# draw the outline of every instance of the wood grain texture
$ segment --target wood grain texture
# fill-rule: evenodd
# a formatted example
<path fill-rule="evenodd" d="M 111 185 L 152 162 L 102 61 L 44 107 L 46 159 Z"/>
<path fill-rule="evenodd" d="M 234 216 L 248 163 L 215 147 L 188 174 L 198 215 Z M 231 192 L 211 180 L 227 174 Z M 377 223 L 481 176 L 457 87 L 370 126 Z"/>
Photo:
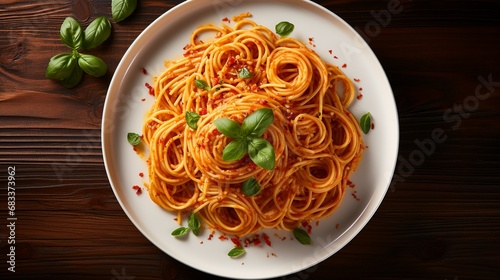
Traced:
<path fill-rule="evenodd" d="M 340 16 L 364 36 L 385 69 L 394 91 L 400 122 L 400 151 L 394 179 L 384 201 L 368 225 L 345 247 L 332 257 L 305 271 L 279 279 L 406 279 L 500 279 L 500 84 L 500 1 L 458 1 L 400 0 L 403 10 L 386 20 L 384 26 L 376 18 L 394 1 L 364 0 L 322 1 L 317 2 Z M 109 185 L 102 158 L 100 135 L 103 104 L 112 74 L 126 50 L 143 29 L 159 16 L 182 1 L 141 1 L 133 15 L 121 24 L 113 23 L 112 34 L 107 43 L 91 52 L 108 62 L 109 72 L 102 78 L 85 77 L 76 88 L 69 90 L 43 76 L 50 57 L 67 50 L 58 37 L 59 27 L 65 17 L 72 16 L 86 26 L 97 16 L 111 17 L 110 0 L 53 0 L 27 1 L 5 0 L 0 6 L 0 214 L 0 274 L 1 279 L 218 279 L 178 262 L 155 247 L 132 224 L 119 205 Z M 18 220 L 16 231 L 16 273 L 7 272 L 8 232 L 4 227 L 7 210 L 7 171 L 8 166 L 16 166 L 16 213 Z M 447 140 L 428 146 L 428 153 L 424 153 L 418 143 L 429 143 L 435 130 L 441 131 Z M 374 22 L 380 24 L 380 29 L 369 29 Z"/>

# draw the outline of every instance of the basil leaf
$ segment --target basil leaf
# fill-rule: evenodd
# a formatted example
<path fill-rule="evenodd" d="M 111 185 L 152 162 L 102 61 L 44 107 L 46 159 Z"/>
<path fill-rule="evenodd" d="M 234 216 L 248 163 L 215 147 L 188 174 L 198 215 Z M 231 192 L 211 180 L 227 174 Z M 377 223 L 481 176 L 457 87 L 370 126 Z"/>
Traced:
<path fill-rule="evenodd" d="M 76 86 L 81 80 L 83 75 L 83 72 L 81 68 L 77 66 L 76 65 L 70 75 L 70 76 L 62 80 L 61 79 L 61 83 L 64 87 L 68 88 L 72 88 Z"/>
<path fill-rule="evenodd" d="M 63 22 L 60 28 L 60 37 L 64 44 L 70 48 L 78 50 L 82 49 L 83 37 L 83 32 L 81 27 L 79 23 L 74 19 L 68 16 Z"/>
<path fill-rule="evenodd" d="M 131 132 L 130 131 L 127 135 L 127 140 L 130 144 L 134 146 L 138 145 L 141 141 L 141 136 L 139 134 Z"/>
<path fill-rule="evenodd" d="M 289 35 L 293 32 L 294 28 L 294 25 L 291 23 L 286 21 L 282 21 L 275 26 L 275 29 L 276 33 L 282 37 L 285 37 Z"/>
<path fill-rule="evenodd" d="M 96 56 L 87 54 L 80 54 L 80 56 L 78 60 L 78 64 L 82 69 L 83 71 L 92 76 L 97 77 L 103 76 L 106 73 L 107 69 L 107 65 L 103 60 Z"/>
<path fill-rule="evenodd" d="M 231 249 L 228 254 L 229 257 L 235 258 L 240 256 L 244 254 L 245 253 L 245 249 L 241 247 L 236 247 L 232 249 Z"/>
<path fill-rule="evenodd" d="M 241 129 L 244 135 L 250 137 L 260 137 L 266 130 L 274 121 L 274 117 L 273 110 L 268 108 L 260 108 L 254 112 L 244 119 L 241 125 Z"/>
<path fill-rule="evenodd" d="M 308 233 L 304 230 L 300 228 L 294 228 L 293 230 L 293 234 L 294 236 L 301 244 L 308 245 L 312 243 L 312 241 Z"/>
<path fill-rule="evenodd" d="M 265 169 L 270 170 L 274 169 L 275 163 L 275 154 L 273 146 L 266 140 L 262 138 L 253 138 L 248 145 L 248 153 L 251 160 L 257 165 Z"/>
<path fill-rule="evenodd" d="M 197 236 L 199 235 L 200 231 L 201 224 L 199 219 L 197 215 L 195 213 L 191 213 L 191 214 L 188 219 L 188 228 Z"/>
<path fill-rule="evenodd" d="M 241 126 L 244 135 L 250 137 L 260 137 L 265 131 L 274 121 L 274 115 L 272 109 L 268 108 L 262 108 L 255 111 L 251 114 L 245 118 Z"/>
<path fill-rule="evenodd" d="M 244 140 L 240 139 L 236 139 L 231 142 L 224 148 L 222 157 L 224 161 L 236 161 L 241 159 L 246 155 L 247 151 L 248 145 Z"/>
<path fill-rule="evenodd" d="M 194 112 L 186 111 L 185 118 L 186 118 L 186 122 L 189 127 L 194 130 L 196 130 L 198 126 L 197 125 L 198 120 L 199 122 L 200 116 L 200 115 Z"/>
<path fill-rule="evenodd" d="M 208 91 L 212 90 L 211 89 L 205 81 L 203 80 L 196 79 L 195 81 L 195 85 L 197 88 L 204 89 Z"/>
<path fill-rule="evenodd" d="M 237 122 L 227 118 L 219 118 L 221 119 L 217 119 L 213 122 L 219 132 L 230 138 L 237 138 L 241 137 L 242 134 L 240 125 Z"/>
<path fill-rule="evenodd" d="M 243 182 L 241 190 L 242 190 L 242 193 L 248 196 L 254 196 L 258 194 L 260 192 L 261 188 L 260 184 L 258 182 L 255 178 L 250 178 Z"/>
<path fill-rule="evenodd" d="M 51 79 L 62 80 L 68 78 L 72 73 L 77 64 L 77 59 L 70 53 L 63 53 L 54 56 L 50 59 L 46 71 L 45 76 Z"/>
<path fill-rule="evenodd" d="M 123 20 L 132 14 L 135 9 L 137 5 L 137 0 L 112 0 L 111 3 L 112 7 L 111 5 L 112 18 L 113 18 L 115 22 L 119 22 Z"/>
<path fill-rule="evenodd" d="M 87 27 L 84 31 L 84 35 L 83 46 L 84 49 L 91 49 L 101 45 L 104 41 L 108 39 L 111 33 L 111 24 L 109 20 L 104 16 L 100 16 L 93 20 Z"/>
<path fill-rule="evenodd" d="M 365 113 L 360 119 L 360 124 L 361 130 L 362 130 L 364 134 L 366 134 L 370 131 L 371 125 L 371 117 L 370 113 Z"/>
<path fill-rule="evenodd" d="M 238 76 L 241 78 L 251 78 L 253 75 L 253 73 L 249 71 L 246 67 L 244 67 L 238 72 Z"/>
<path fill-rule="evenodd" d="M 178 228 L 173 231 L 172 231 L 171 235 L 177 237 L 183 236 L 184 235 L 189 232 L 189 229 L 185 227 L 180 227 Z"/>

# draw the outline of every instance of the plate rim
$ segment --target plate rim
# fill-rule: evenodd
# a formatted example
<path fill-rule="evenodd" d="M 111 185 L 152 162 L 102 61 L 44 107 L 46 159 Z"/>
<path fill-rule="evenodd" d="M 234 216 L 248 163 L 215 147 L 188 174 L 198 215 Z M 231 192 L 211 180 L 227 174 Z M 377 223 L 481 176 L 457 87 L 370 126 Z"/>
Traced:
<path fill-rule="evenodd" d="M 155 241 L 151 239 L 150 235 L 132 218 L 132 214 L 126 206 L 112 179 L 111 169 L 109 157 L 110 150 L 107 146 L 108 134 L 106 129 L 109 125 L 107 121 L 108 114 L 114 115 L 112 111 L 109 107 L 113 97 L 119 97 L 119 93 L 114 94 L 111 91 L 115 90 L 120 93 L 121 82 L 116 80 L 123 78 L 126 74 L 130 66 L 139 55 L 140 51 L 134 54 L 134 50 L 138 47 L 138 43 L 142 41 L 144 37 L 149 36 L 149 30 L 153 30 L 154 26 L 161 22 L 180 9 L 192 4 L 198 0 L 188 0 L 169 9 L 152 22 L 136 37 L 122 57 L 111 80 L 106 96 L 103 109 L 101 128 L 102 154 L 108 180 L 115 197 L 128 218 L 141 233 L 145 237 L 153 244 L 163 252 L 184 264 L 198 270 L 200 269 L 168 252 Z M 375 60 L 384 78 L 384 81 L 390 90 L 391 102 L 392 115 L 395 119 L 392 125 L 394 128 L 393 140 L 396 144 L 395 153 L 395 157 L 391 159 L 392 165 L 389 169 L 391 174 L 388 179 L 387 186 L 382 191 L 374 193 L 370 200 L 377 200 L 368 202 L 363 210 L 353 222 L 350 227 L 353 227 L 359 220 L 363 218 L 363 222 L 357 226 L 355 231 L 349 232 L 350 236 L 348 239 L 330 253 L 323 254 L 321 258 L 317 258 L 315 262 L 292 271 L 288 271 L 284 274 L 270 275 L 264 275 L 261 279 L 273 277 L 278 277 L 291 274 L 308 268 L 319 263 L 332 256 L 354 239 L 375 214 L 383 201 L 389 189 L 396 166 L 399 147 L 399 140 L 400 136 L 399 129 L 398 113 L 394 96 L 389 80 L 386 73 L 376 55 L 366 42 L 362 41 L 365 48 Z M 322 10 L 339 21 L 361 40 L 362 38 L 351 26 L 335 13 L 316 3 L 308 0 L 299 0 Z M 206 273 L 223 277 L 233 277 L 235 276 L 213 271 L 201 270 Z M 277 0 L 272 1 L 288 3 L 287 1 Z M 371 212 L 367 213 L 368 208 L 372 208 Z M 344 234 L 349 231 L 345 230 Z"/>

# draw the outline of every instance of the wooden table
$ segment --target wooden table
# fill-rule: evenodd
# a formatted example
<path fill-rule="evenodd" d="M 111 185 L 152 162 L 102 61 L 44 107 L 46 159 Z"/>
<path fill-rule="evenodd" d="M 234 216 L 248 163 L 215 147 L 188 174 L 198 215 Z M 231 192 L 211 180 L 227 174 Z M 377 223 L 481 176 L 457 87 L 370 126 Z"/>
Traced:
<path fill-rule="evenodd" d="M 393 182 L 379 210 L 365 228 L 342 250 L 317 266 L 284 279 L 500 279 L 500 1 L 448 1 L 398 0 L 351 0 L 347 1 L 316 1 L 340 16 L 364 36 L 384 67 L 394 90 L 400 120 L 400 151 Z M 111 18 L 110 0 L 51 0 L 29 1 L 3 0 L 0 6 L 0 167 L 1 178 L 0 209 L 0 279 L 216 279 L 176 261 L 154 246 L 134 227 L 117 202 L 109 185 L 102 159 L 100 133 L 103 104 L 111 77 L 125 51 L 142 30 L 155 19 L 181 1 L 143 0 L 131 17 L 119 24 L 113 23 L 113 32 L 109 40 L 94 53 L 105 60 L 109 67 L 107 74 L 99 79 L 88 76 L 75 89 L 67 89 L 43 76 L 50 57 L 67 49 L 58 38 L 59 27 L 65 17 L 72 16 L 84 25 L 101 15 Z M 15 230 L 11 231 L 8 213 L 8 172 L 15 168 Z M 8 271 L 10 248 L 8 241 L 13 232 L 15 241 L 15 273 Z M 401 9 L 391 11 L 391 7 L 400 5 Z"/>

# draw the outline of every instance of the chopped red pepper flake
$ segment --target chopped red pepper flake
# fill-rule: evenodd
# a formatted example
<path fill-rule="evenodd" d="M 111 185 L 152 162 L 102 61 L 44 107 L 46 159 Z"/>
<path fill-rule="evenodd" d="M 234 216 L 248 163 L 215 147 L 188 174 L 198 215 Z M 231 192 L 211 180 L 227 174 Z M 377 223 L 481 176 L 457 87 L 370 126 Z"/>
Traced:
<path fill-rule="evenodd" d="M 154 96 L 154 89 L 150 84 L 146 82 L 145 85 L 148 89 L 149 90 L 149 94 L 153 96 Z"/>
<path fill-rule="evenodd" d="M 140 177 L 144 177 L 144 173 L 142 172 L 140 172 L 139 175 Z"/>
<path fill-rule="evenodd" d="M 334 52 L 330 49 L 328 52 L 331 54 Z"/>
<path fill-rule="evenodd" d="M 356 98 L 359 100 L 361 100 L 363 96 L 361 93 L 359 93 Z"/>
<path fill-rule="evenodd" d="M 312 226 L 306 221 L 302 221 L 301 223 L 302 225 L 306 230 L 310 235 L 312 231 Z"/>
<path fill-rule="evenodd" d="M 226 237 L 228 236 L 223 235 L 219 236 L 218 240 L 219 239 L 220 240 L 227 240 L 230 238 Z"/>
<path fill-rule="evenodd" d="M 133 188 L 135 190 L 137 195 L 140 195 L 142 192 L 142 190 L 139 186 L 135 185 L 131 188 Z"/>
<path fill-rule="evenodd" d="M 269 236 L 267 234 L 263 233 L 262 236 L 263 237 L 265 242 L 267 245 L 267 246 L 271 247 L 272 244 L 271 243 Z"/>
<path fill-rule="evenodd" d="M 230 23 L 230 20 L 226 17 L 222 19 L 222 21 Z"/>
<path fill-rule="evenodd" d="M 231 237 L 231 240 L 234 244 L 236 247 L 242 247 L 242 245 L 240 241 L 237 237 L 233 237 L 232 239 Z"/>
<path fill-rule="evenodd" d="M 142 69 L 141 67 L 141 71 L 143 74 L 147 74 L 147 70 L 143 67 Z"/>
<path fill-rule="evenodd" d="M 334 56 L 334 59 L 338 59 L 338 57 L 336 56 Z"/>
<path fill-rule="evenodd" d="M 358 192 L 355 191 L 352 193 L 351 194 L 356 201 L 360 201 L 361 200 L 357 197 L 356 193 Z"/>
<path fill-rule="evenodd" d="M 360 82 L 360 79 L 358 78 L 354 78 L 355 83 L 356 82 Z"/>
<path fill-rule="evenodd" d="M 347 64 L 345 62 L 342 66 L 342 68 L 346 68 L 347 66 Z"/>
<path fill-rule="evenodd" d="M 374 123 L 371 123 L 371 129 L 374 129 L 375 127 Z"/>

